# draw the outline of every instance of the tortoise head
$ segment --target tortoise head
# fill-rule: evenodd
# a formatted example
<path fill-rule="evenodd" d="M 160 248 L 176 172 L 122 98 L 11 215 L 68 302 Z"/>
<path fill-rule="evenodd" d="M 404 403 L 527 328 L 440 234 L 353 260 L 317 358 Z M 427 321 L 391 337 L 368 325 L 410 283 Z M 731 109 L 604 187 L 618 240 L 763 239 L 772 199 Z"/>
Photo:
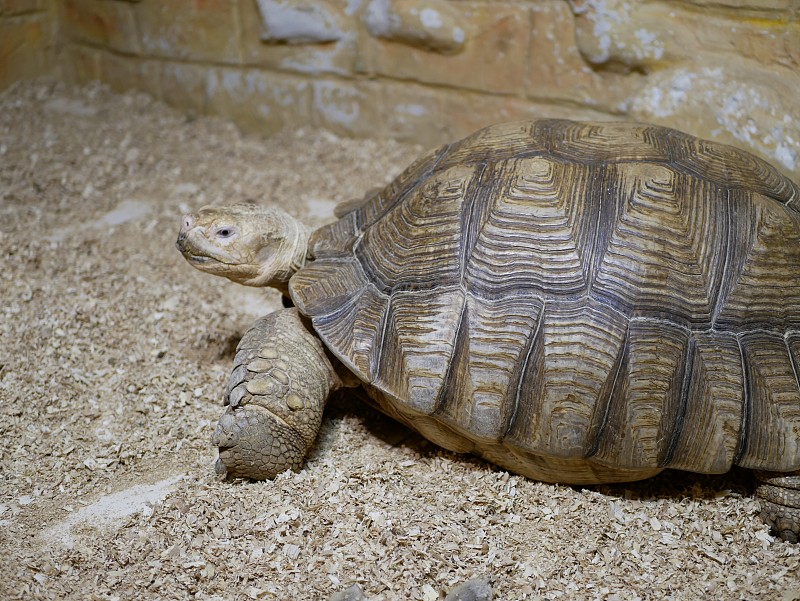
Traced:
<path fill-rule="evenodd" d="M 203 207 L 198 212 L 184 215 L 176 244 L 177 248 L 191 265 L 201 271 L 224 277 L 238 283 L 250 286 L 272 286 L 286 293 L 289 278 L 304 264 L 309 233 L 305 226 L 280 209 L 249 204 L 235 204 L 221 207 Z"/>

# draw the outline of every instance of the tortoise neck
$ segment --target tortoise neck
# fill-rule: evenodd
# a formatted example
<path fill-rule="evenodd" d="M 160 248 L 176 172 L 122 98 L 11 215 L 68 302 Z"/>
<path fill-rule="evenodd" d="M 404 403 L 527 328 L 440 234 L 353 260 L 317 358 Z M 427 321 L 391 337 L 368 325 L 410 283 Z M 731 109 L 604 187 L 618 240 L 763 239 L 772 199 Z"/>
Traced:
<path fill-rule="evenodd" d="M 281 244 L 275 255 L 281 257 L 277 266 L 273 264 L 270 271 L 269 280 L 263 284 L 276 288 L 285 296 L 289 297 L 288 284 L 292 276 L 304 266 L 307 256 L 307 250 L 310 233 L 309 228 L 293 217 L 285 213 L 281 212 L 279 219 L 282 231 Z"/>

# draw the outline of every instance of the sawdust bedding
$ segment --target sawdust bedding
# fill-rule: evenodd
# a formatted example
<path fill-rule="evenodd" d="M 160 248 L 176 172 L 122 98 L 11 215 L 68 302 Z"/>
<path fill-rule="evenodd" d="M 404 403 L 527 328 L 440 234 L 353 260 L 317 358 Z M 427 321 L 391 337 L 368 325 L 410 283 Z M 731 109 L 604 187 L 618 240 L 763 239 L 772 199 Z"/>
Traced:
<path fill-rule="evenodd" d="M 220 396 L 235 343 L 255 316 L 280 306 L 276 293 L 241 288 L 190 269 L 173 247 L 181 212 L 202 205 L 247 200 L 274 201 L 315 224 L 330 218 L 332 205 L 386 182 L 421 151 L 392 141 L 351 141 L 312 129 L 284 133 L 266 140 L 243 136 L 226 121 L 183 116 L 140 94 L 115 95 L 99 85 L 77 89 L 42 81 L 16 85 L 0 96 L 0 245 L 2 252 L 0 343 L 0 599 L 324 599 L 356 582 L 370 600 L 438 599 L 457 584 L 478 576 L 491 579 L 497 599 L 800 599 L 800 548 L 773 539 L 759 520 L 748 473 L 709 477 L 672 472 L 644 483 L 586 488 L 540 484 L 502 471 L 477 459 L 444 452 L 350 397 L 337 398 L 329 405 L 320 440 L 304 470 L 261 483 L 223 482 L 214 475 L 209 437 L 220 411 Z"/>

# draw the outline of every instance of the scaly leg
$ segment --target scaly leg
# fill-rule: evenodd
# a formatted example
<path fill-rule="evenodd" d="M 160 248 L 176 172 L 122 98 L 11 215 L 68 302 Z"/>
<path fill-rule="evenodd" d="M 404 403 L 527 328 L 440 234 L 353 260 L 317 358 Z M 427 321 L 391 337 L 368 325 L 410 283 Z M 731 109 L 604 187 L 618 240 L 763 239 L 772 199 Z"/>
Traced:
<path fill-rule="evenodd" d="M 800 534 L 800 470 L 792 472 L 783 473 L 767 472 L 755 472 L 761 483 L 756 490 L 756 496 L 760 498 L 761 508 L 761 518 L 784 540 L 796 543 Z"/>
<path fill-rule="evenodd" d="M 215 469 L 221 475 L 259 479 L 269 479 L 288 469 L 299 469 L 317 436 L 320 426 L 324 405 L 331 391 L 339 387 L 341 383 L 319 339 L 313 334 L 295 308 L 279 310 L 256 321 L 239 343 L 224 401 L 227 406 L 212 437 L 212 443 L 220 448 Z"/>

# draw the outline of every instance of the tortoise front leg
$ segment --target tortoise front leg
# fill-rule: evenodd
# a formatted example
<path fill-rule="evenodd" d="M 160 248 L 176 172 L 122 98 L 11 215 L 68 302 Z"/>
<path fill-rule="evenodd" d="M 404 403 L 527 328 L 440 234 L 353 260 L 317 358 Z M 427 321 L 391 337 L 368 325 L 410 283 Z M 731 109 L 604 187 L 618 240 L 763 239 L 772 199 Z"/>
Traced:
<path fill-rule="evenodd" d="M 760 498 L 761 508 L 760 514 L 762 518 L 780 538 L 787 541 L 797 543 L 800 536 L 800 470 L 792 472 L 783 473 L 769 472 L 755 472 L 761 483 L 756 490 L 756 496 Z"/>
<path fill-rule="evenodd" d="M 318 434 L 324 405 L 331 391 L 339 387 L 341 383 L 319 339 L 309 330 L 296 309 L 280 310 L 256 321 L 239 343 L 224 400 L 226 407 L 212 438 L 212 443 L 220 448 L 215 468 L 222 476 L 269 479 L 288 469 L 299 469 Z"/>

